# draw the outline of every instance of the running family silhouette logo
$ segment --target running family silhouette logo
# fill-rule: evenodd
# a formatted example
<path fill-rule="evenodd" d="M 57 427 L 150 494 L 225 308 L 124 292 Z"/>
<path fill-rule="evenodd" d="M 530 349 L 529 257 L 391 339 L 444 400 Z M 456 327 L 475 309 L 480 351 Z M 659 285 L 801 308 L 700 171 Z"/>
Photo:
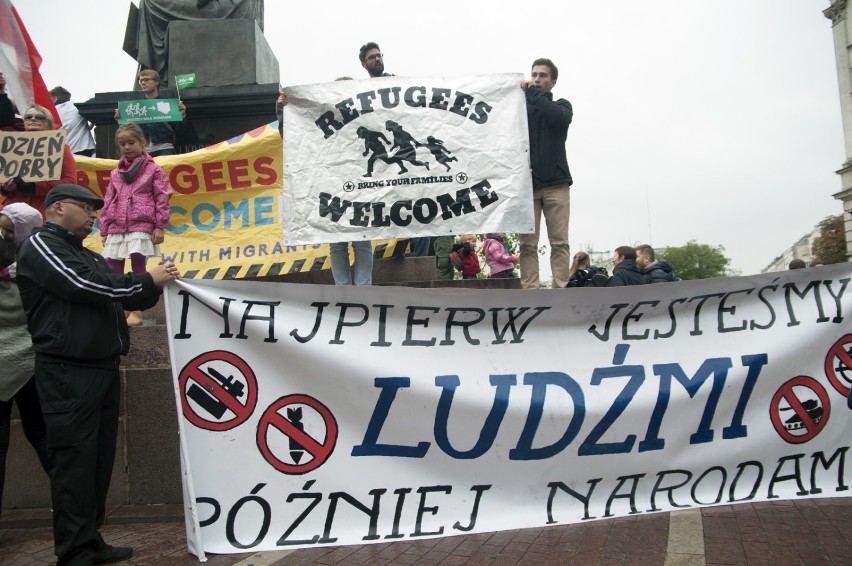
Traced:
<path fill-rule="evenodd" d="M 446 167 L 447 172 L 451 170 L 449 162 L 458 160 L 444 145 L 443 141 L 429 135 L 425 142 L 421 142 L 416 139 L 399 124 L 391 119 L 385 123 L 385 128 L 394 135 L 392 145 L 382 131 L 372 131 L 363 126 L 359 127 L 356 133 L 358 137 L 364 140 L 365 146 L 364 156 L 369 156 L 367 163 L 367 170 L 363 177 L 372 177 L 374 165 L 377 160 L 381 160 L 388 164 L 395 164 L 399 166 L 399 175 L 408 172 L 403 162 L 407 162 L 413 165 L 430 169 L 429 161 L 418 161 L 416 152 L 418 147 L 425 147 L 433 156 L 436 162 Z M 389 150 L 385 144 L 390 145 Z"/>
<path fill-rule="evenodd" d="M 402 78 L 394 76 L 287 88 L 288 103 L 284 112 L 284 193 L 280 207 L 285 240 L 289 245 L 332 242 L 354 237 L 376 239 L 487 231 L 528 232 L 533 230 L 526 108 L 519 75 L 494 75 L 469 78 Z"/>

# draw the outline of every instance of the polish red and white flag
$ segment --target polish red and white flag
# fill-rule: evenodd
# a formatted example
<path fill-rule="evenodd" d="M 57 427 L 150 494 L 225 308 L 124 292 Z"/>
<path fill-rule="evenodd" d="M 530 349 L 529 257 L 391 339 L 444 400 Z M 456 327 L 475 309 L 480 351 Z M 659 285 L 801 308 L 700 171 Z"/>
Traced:
<path fill-rule="evenodd" d="M 7 82 L 7 90 L 17 106 L 19 113 L 23 113 L 29 105 L 35 103 L 48 109 L 54 117 L 57 127 L 62 124 L 45 83 L 39 72 L 42 59 L 31 39 L 20 17 L 10 0 L 0 0 L 0 70 Z"/>

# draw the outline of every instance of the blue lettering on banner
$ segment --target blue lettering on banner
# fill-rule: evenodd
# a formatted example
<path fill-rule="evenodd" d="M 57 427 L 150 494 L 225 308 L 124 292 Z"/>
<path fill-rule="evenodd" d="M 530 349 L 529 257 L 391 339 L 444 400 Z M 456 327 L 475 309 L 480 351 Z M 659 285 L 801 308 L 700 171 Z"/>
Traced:
<path fill-rule="evenodd" d="M 539 460 L 553 457 L 565 449 L 577 438 L 585 417 L 585 398 L 582 386 L 570 374 L 555 372 L 531 372 L 524 375 L 524 384 L 533 387 L 524 427 L 517 444 L 508 454 L 510 460 Z M 666 441 L 660 437 L 660 429 L 667 410 L 673 380 L 681 384 L 692 399 L 712 375 L 711 388 L 697 430 L 688 438 L 691 445 L 711 442 L 715 436 L 711 424 L 716 414 L 717 405 L 733 362 L 730 358 L 712 358 L 704 361 L 690 378 L 679 363 L 655 364 L 651 367 L 657 378 L 657 402 L 648 423 L 645 439 L 639 443 L 637 451 L 662 450 Z M 645 382 L 645 367 L 640 365 L 623 365 L 629 346 L 623 344 L 616 347 L 612 367 L 597 368 L 593 371 L 590 383 L 593 387 L 601 385 L 605 378 L 627 378 L 623 388 L 577 449 L 577 456 L 592 456 L 606 454 L 625 454 L 633 452 L 637 436 L 632 434 L 617 442 L 600 442 L 604 435 L 627 409 Z M 454 459 L 477 459 L 491 449 L 509 405 L 511 389 L 517 385 L 516 375 L 491 375 L 489 379 L 495 390 L 492 406 L 473 448 L 464 452 L 452 446 L 448 434 L 448 423 L 455 393 L 461 382 L 458 376 L 436 376 L 435 383 L 442 391 L 437 407 L 433 431 L 436 444 L 442 452 Z M 376 377 L 373 383 L 380 393 L 361 443 L 353 447 L 350 455 L 358 457 L 372 456 L 414 458 L 424 458 L 432 444 L 425 440 L 413 445 L 384 444 L 378 440 L 399 391 L 411 387 L 410 377 Z M 568 394 L 573 404 L 570 421 L 559 439 L 548 446 L 532 448 L 543 414 L 549 386 L 558 387 Z M 742 356 L 742 364 L 748 370 L 740 391 L 736 410 L 729 426 L 723 430 L 722 439 L 747 437 L 747 428 L 742 422 L 746 406 L 761 369 L 769 361 L 766 354 Z"/>
<path fill-rule="evenodd" d="M 223 201 L 221 208 L 212 203 L 204 202 L 198 204 L 190 210 L 182 207 L 174 206 L 170 207 L 170 221 L 166 229 L 171 233 L 181 235 L 191 227 L 201 232 L 209 232 L 215 230 L 234 230 L 257 226 L 273 225 L 276 221 L 274 210 L 274 197 L 268 196 L 264 196 L 236 201 Z"/>

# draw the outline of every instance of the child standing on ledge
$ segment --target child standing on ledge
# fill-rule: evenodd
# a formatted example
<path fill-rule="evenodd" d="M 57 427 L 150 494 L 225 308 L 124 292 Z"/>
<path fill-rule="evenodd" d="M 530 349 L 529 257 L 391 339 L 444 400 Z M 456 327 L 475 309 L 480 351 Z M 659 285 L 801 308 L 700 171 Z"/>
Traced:
<path fill-rule="evenodd" d="M 110 181 L 104 196 L 104 204 L 100 218 L 100 229 L 104 244 L 103 255 L 113 273 L 124 273 L 125 261 L 129 256 L 132 273 L 145 273 L 147 258 L 161 255 L 159 246 L 164 240 L 164 230 L 169 220 L 169 201 L 172 191 L 165 172 L 145 151 L 146 139 L 140 127 L 135 124 L 125 124 L 118 127 L 115 140 L 121 156 L 117 168 L 111 172 Z M 128 312 L 127 323 L 131 326 L 142 325 L 141 311 Z"/>
<path fill-rule="evenodd" d="M 488 235 L 483 245 L 483 251 L 488 265 L 490 269 L 490 278 L 494 279 L 514 277 L 514 266 L 517 262 L 518 258 L 510 254 L 504 241 L 504 235 L 501 233 L 493 233 Z"/>
<path fill-rule="evenodd" d="M 481 268 L 476 250 L 478 240 L 476 235 L 470 234 L 465 234 L 461 236 L 462 246 L 460 252 L 464 265 L 462 271 L 463 279 L 476 279 L 481 270 Z"/>

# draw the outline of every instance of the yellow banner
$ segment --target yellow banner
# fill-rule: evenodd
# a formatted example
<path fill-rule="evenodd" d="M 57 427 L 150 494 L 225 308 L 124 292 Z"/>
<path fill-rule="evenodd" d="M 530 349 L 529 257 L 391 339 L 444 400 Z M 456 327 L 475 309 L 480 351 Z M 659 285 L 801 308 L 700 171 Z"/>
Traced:
<path fill-rule="evenodd" d="M 229 140 L 188 154 L 156 157 L 155 161 L 164 168 L 174 192 L 170 200 L 171 215 L 164 242 L 160 247 L 164 258 L 176 262 L 184 277 L 192 279 L 233 279 L 249 277 L 273 276 L 330 268 L 328 244 L 285 246 L 282 241 L 283 232 L 278 215 L 278 200 L 282 192 L 283 151 L 281 138 L 276 128 L 266 125 Z M 79 184 L 103 196 L 109 182 L 110 172 L 118 166 L 116 160 L 76 157 Z M 379 256 L 388 257 L 404 253 L 407 240 L 377 240 L 372 243 Z M 103 248 L 98 226 L 85 245 L 98 253 Z"/>

